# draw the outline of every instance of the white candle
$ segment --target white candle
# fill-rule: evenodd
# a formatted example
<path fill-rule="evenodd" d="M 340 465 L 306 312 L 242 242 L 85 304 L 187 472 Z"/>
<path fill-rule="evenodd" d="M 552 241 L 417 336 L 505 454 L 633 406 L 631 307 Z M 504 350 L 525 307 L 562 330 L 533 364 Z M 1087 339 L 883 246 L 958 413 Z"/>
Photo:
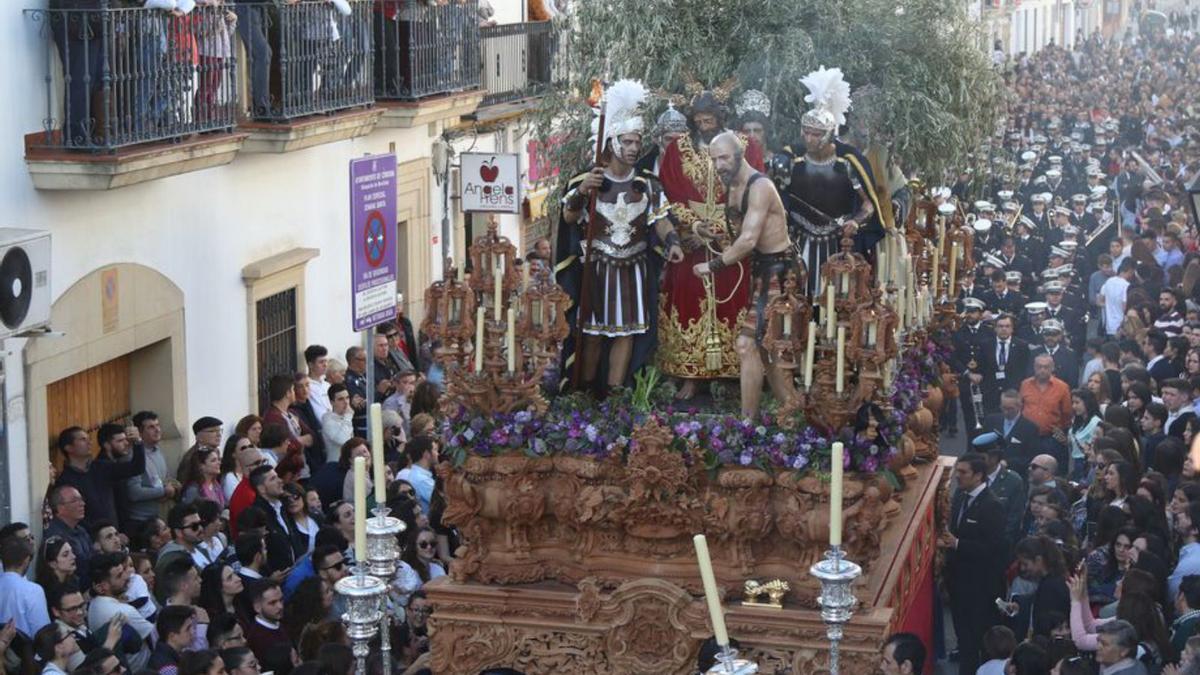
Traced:
<path fill-rule="evenodd" d="M 952 302 L 956 300 L 957 296 L 956 283 L 956 276 L 959 251 L 959 242 L 952 242 L 949 273 L 949 282 L 947 290 L 947 294 Z"/>
<path fill-rule="evenodd" d="M 877 323 L 873 321 L 867 324 L 867 330 L 866 343 L 869 348 L 874 348 L 877 340 Z"/>
<path fill-rule="evenodd" d="M 522 265 L 522 288 L 527 288 L 529 284 L 530 274 L 530 268 L 531 264 L 527 262 Z"/>
<path fill-rule="evenodd" d="M 844 361 L 845 343 L 845 326 L 838 326 L 837 330 L 836 375 L 836 393 L 842 393 L 844 388 L 845 365 Z"/>
<path fill-rule="evenodd" d="M 805 363 L 804 378 L 804 383 L 806 388 L 811 388 L 812 384 L 814 356 L 815 348 L 815 337 L 817 330 L 817 323 L 810 321 L 808 333 L 807 332 Z"/>
<path fill-rule="evenodd" d="M 371 435 L 373 476 L 375 499 L 377 506 L 383 506 L 386 502 L 386 467 L 384 459 L 384 440 L 381 413 L 382 409 L 380 403 L 372 403 L 369 408 L 369 419 Z"/>
<path fill-rule="evenodd" d="M 827 293 L 826 324 L 826 340 L 832 340 L 834 336 L 834 327 L 836 322 L 835 311 L 835 306 L 834 289 L 832 283 L 826 287 Z"/>
<path fill-rule="evenodd" d="M 506 345 L 507 357 L 507 366 L 508 372 L 513 373 L 516 369 L 515 329 L 515 316 L 513 308 L 509 307 L 507 311 Z"/>
<path fill-rule="evenodd" d="M 368 556 L 366 545 L 366 524 L 365 520 L 366 508 L 366 457 L 359 456 L 354 458 L 354 533 L 355 555 L 356 561 L 363 563 L 367 562 Z"/>
<path fill-rule="evenodd" d="M 887 241 L 886 237 L 876 246 L 876 262 L 877 260 L 876 280 L 879 285 L 883 286 L 887 277 L 887 262 L 888 258 L 887 253 Z"/>
<path fill-rule="evenodd" d="M 693 539 L 705 593 L 706 601 L 713 627 L 714 635 L 717 644 L 721 646 L 727 646 L 729 642 L 723 615 L 723 610 L 717 588 L 705 534 L 696 534 Z"/>
<path fill-rule="evenodd" d="M 494 286 L 494 305 L 493 320 L 497 321 L 501 321 L 502 294 L 503 274 L 501 266 L 502 257 L 497 257 L 497 265 L 493 272 Z"/>
<path fill-rule="evenodd" d="M 842 539 L 842 504 L 843 482 L 844 451 L 842 442 L 835 442 L 832 447 L 831 468 L 830 499 L 830 546 L 840 546 Z"/>
<path fill-rule="evenodd" d="M 843 297 L 849 294 L 849 273 L 843 272 L 839 273 L 840 293 Z"/>
<path fill-rule="evenodd" d="M 905 303 L 902 301 L 905 290 L 902 286 L 898 291 L 898 296 L 895 305 L 898 321 L 898 325 L 900 329 L 903 329 L 905 325 Z"/>
<path fill-rule="evenodd" d="M 792 322 L 793 318 L 790 312 L 784 315 L 783 320 L 783 337 L 790 337 L 792 332 Z"/>
<path fill-rule="evenodd" d="M 477 307 L 476 322 L 476 332 L 474 348 L 474 372 L 481 372 L 483 363 L 484 349 L 484 334 L 485 310 L 483 306 Z"/>

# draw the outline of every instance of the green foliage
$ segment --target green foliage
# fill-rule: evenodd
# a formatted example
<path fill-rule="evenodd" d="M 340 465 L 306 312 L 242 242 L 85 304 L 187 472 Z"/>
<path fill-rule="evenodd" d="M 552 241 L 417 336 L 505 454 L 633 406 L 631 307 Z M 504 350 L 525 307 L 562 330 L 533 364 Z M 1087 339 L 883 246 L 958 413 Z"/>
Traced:
<path fill-rule="evenodd" d="M 966 153 L 992 132 L 1001 107 L 1001 80 L 980 48 L 981 36 L 965 15 L 964 5 L 940 0 L 668 0 L 591 0 L 578 3 L 568 52 L 569 82 L 547 96 L 536 124 L 541 138 L 558 131 L 561 141 L 553 145 L 552 161 L 567 174 L 590 162 L 595 149 L 589 143 L 590 112 L 584 102 L 593 78 L 640 78 L 651 90 L 681 95 L 688 75 L 707 85 L 717 85 L 735 75 L 740 87 L 762 89 L 773 101 L 774 146 L 799 141 L 799 118 L 808 107 L 799 78 L 820 65 L 843 68 L 855 102 L 850 122 L 854 136 L 884 143 L 905 170 L 937 178 L 946 167 L 963 165 Z M 667 104 L 659 99 L 649 112 L 655 117 Z"/>

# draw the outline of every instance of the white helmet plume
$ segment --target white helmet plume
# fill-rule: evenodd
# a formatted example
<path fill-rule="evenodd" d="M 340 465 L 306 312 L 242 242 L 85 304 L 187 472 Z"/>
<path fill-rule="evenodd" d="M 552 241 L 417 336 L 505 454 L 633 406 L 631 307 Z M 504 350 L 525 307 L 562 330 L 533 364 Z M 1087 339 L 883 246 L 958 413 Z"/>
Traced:
<path fill-rule="evenodd" d="M 838 68 L 827 69 L 823 66 L 801 78 L 801 82 L 810 92 L 804 99 L 813 106 L 802 118 L 802 125 L 825 129 L 833 129 L 845 123 L 845 114 L 851 107 L 850 86 L 844 79 L 842 71 Z"/>

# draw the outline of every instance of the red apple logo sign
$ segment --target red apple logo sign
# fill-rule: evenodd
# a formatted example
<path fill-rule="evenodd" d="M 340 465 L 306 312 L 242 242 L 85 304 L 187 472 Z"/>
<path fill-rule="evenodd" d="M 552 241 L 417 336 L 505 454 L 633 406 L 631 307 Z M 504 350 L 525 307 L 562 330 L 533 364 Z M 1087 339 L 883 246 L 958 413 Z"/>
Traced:
<path fill-rule="evenodd" d="M 480 176 L 485 182 L 490 183 L 495 182 L 499 175 L 500 169 L 495 164 L 495 156 L 481 165 L 479 170 Z"/>
<path fill-rule="evenodd" d="M 481 160 L 478 167 L 479 181 L 469 180 L 463 188 L 464 196 L 474 202 L 475 211 L 516 212 L 516 191 L 515 178 L 507 174 L 513 173 L 512 168 L 502 177 L 502 166 L 509 157 L 499 157 L 502 161 L 498 164 L 496 155 Z"/>

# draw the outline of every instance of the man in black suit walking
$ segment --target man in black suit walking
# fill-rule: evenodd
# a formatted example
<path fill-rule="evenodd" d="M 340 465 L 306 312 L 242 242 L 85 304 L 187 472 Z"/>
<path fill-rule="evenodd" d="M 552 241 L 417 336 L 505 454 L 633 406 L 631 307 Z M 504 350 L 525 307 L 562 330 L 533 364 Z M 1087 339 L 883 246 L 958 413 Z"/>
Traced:
<path fill-rule="evenodd" d="M 1004 509 L 989 490 L 986 483 L 987 467 L 984 457 L 977 453 L 967 453 L 957 460 L 954 471 L 957 491 L 952 502 L 948 531 L 939 536 L 938 546 L 946 550 L 945 581 L 949 591 L 951 612 L 959 650 L 959 673 L 974 673 L 980 663 L 983 633 L 1001 621 L 995 601 L 1004 595 L 1004 571 L 1007 561 Z"/>
<path fill-rule="evenodd" d="M 1000 395 L 1003 390 L 1018 386 L 1023 379 L 1029 375 L 1030 363 L 1030 348 L 1026 342 L 1014 336 L 1015 328 L 1015 318 L 1009 314 L 1003 314 L 994 321 L 995 337 L 990 343 L 986 357 L 991 359 L 993 375 L 984 391 L 984 409 L 990 418 L 1000 410 Z"/>
<path fill-rule="evenodd" d="M 999 434 L 1004 441 L 1006 465 L 1024 479 L 1030 461 L 1039 451 L 1038 441 L 1039 437 L 1036 425 L 1022 414 L 1023 404 L 1019 392 L 1010 386 L 1000 396 L 1000 413 L 986 416 L 983 429 Z"/>

